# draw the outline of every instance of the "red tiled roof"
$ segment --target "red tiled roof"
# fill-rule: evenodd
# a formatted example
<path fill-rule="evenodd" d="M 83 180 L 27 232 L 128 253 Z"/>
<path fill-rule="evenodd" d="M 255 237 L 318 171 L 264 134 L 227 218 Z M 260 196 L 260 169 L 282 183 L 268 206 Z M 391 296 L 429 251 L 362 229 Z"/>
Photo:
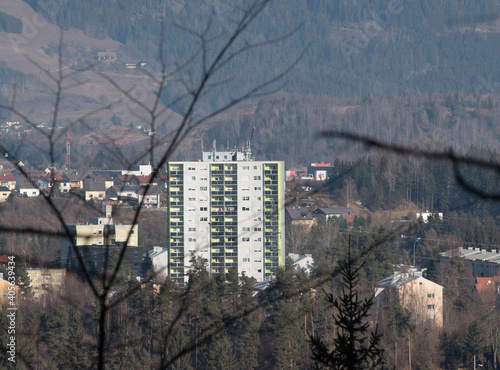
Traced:
<path fill-rule="evenodd" d="M 16 176 L 11 173 L 2 172 L 4 173 L 0 174 L 0 181 L 16 181 Z"/>
<path fill-rule="evenodd" d="M 483 299 L 488 296 L 492 297 L 493 296 L 497 293 L 497 286 L 500 282 L 500 276 L 495 276 L 497 277 L 476 277 L 476 284 L 475 286 L 481 298 Z"/>
<path fill-rule="evenodd" d="M 151 183 L 155 183 L 158 181 L 154 178 L 151 178 L 151 176 L 144 176 L 136 175 L 135 178 L 140 182 L 138 183 L 144 184 Z"/>

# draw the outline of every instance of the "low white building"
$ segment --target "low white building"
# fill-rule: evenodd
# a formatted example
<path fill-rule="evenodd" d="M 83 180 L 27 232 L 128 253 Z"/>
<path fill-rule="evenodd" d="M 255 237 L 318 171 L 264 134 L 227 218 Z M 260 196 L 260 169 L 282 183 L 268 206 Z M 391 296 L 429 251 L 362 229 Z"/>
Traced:
<path fill-rule="evenodd" d="M 303 271 L 308 275 L 306 276 L 311 276 L 313 272 L 316 267 L 316 264 L 311 254 L 307 254 L 303 255 L 299 254 L 289 253 L 288 256 L 289 257 L 293 260 L 295 266 L 298 271 Z"/>
<path fill-rule="evenodd" d="M 168 267 L 169 263 L 168 256 L 168 248 L 163 248 L 158 246 L 154 246 L 153 249 L 145 253 L 144 257 L 148 259 L 155 272 L 159 275 L 157 275 L 161 280 L 165 279 L 168 275 Z"/>

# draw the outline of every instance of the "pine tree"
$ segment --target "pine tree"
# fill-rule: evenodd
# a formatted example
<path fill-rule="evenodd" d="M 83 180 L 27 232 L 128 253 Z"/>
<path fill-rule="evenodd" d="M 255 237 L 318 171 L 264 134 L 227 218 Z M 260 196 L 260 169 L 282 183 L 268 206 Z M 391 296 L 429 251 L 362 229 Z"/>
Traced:
<path fill-rule="evenodd" d="M 336 299 L 332 293 L 325 293 L 325 300 L 336 310 L 333 315 L 337 331 L 333 341 L 333 350 L 329 350 L 318 334 L 310 335 L 310 342 L 314 360 L 318 368 L 324 367 L 328 368 L 349 370 L 370 368 L 374 369 L 383 367 L 383 351 L 380 344 L 381 336 L 373 333 L 368 335 L 369 325 L 368 319 L 369 311 L 373 304 L 373 296 L 368 299 L 360 300 L 356 289 L 359 279 L 359 273 L 363 266 L 357 268 L 353 267 L 349 250 L 348 262 L 339 262 L 339 272 L 343 279 L 342 295 Z"/>

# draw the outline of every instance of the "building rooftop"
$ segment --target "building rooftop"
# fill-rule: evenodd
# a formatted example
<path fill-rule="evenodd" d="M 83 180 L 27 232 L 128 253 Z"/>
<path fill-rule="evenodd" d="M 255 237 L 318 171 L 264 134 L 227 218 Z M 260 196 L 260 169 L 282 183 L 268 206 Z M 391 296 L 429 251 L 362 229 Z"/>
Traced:
<path fill-rule="evenodd" d="M 486 261 L 494 263 L 500 263 L 500 254 L 498 250 L 494 249 L 488 251 L 485 249 L 469 247 L 466 249 L 462 247 L 458 247 L 460 248 L 447 251 L 440 253 L 440 257 L 446 257 L 451 258 L 457 256 L 472 261 L 478 260 L 482 261 Z"/>

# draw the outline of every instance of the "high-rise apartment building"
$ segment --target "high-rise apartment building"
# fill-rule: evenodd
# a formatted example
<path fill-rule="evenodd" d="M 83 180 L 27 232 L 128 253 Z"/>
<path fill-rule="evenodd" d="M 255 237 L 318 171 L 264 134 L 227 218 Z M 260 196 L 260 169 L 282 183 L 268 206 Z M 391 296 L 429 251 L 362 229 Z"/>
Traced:
<path fill-rule="evenodd" d="M 253 161 L 248 145 L 246 152 L 233 151 L 221 152 L 214 151 L 202 153 L 202 160 L 197 162 L 169 162 L 167 166 L 168 170 L 168 206 L 169 276 L 179 284 L 186 282 L 192 254 L 199 256 L 206 261 L 211 274 L 226 273 L 230 267 L 237 266 L 239 274 L 253 277 L 258 281 L 269 279 L 275 275 L 277 267 L 284 263 L 285 253 L 284 236 L 284 163 L 280 161 Z"/>

